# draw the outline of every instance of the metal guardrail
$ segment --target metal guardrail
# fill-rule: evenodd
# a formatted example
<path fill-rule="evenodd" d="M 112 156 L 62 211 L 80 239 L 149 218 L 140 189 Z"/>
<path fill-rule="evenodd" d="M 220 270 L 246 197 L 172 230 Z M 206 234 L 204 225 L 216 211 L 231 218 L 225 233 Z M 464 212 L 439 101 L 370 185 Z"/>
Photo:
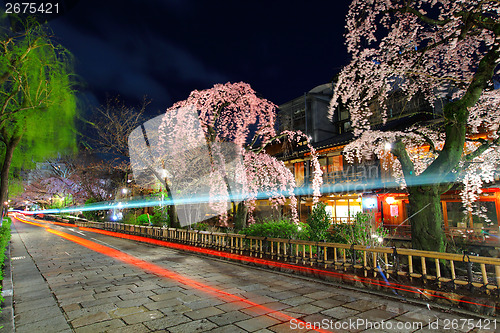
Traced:
<path fill-rule="evenodd" d="M 249 236 L 238 234 L 135 225 L 112 222 L 75 221 L 77 226 L 101 229 L 153 238 L 246 255 L 258 258 L 265 258 L 294 264 L 339 271 L 353 271 L 359 276 L 389 279 L 396 281 L 403 279 L 428 286 L 434 285 L 439 290 L 455 293 L 475 294 L 479 292 L 498 299 L 500 287 L 500 258 L 495 258 L 458 254 L 423 251 L 411 249 L 380 247 L 370 247 L 355 245 Z"/>

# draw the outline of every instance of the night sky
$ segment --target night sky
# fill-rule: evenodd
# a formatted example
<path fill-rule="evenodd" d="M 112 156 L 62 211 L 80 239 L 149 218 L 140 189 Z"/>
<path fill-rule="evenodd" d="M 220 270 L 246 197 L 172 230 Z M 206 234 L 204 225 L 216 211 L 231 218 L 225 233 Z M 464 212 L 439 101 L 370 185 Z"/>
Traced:
<path fill-rule="evenodd" d="M 89 105 L 105 104 L 106 98 L 119 95 L 129 104 L 139 104 L 145 94 L 152 101 L 147 112 L 156 113 L 163 111 L 175 102 L 186 98 L 191 90 L 208 88 L 218 83 L 243 81 L 249 83 L 259 94 L 279 105 L 300 95 L 318 85 L 330 81 L 348 59 L 344 42 L 344 26 L 349 0 L 323 1 L 273 1 L 243 0 L 220 1 L 172 0 L 79 0 L 68 0 L 67 11 L 62 15 L 48 21 L 58 41 L 72 52 L 76 61 L 76 71 L 82 84 L 79 88 Z"/>

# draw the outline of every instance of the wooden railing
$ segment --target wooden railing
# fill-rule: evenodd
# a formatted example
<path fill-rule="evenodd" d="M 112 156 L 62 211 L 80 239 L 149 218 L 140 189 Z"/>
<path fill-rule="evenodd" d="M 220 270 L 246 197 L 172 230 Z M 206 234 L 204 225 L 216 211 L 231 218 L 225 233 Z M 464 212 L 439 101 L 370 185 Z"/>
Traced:
<path fill-rule="evenodd" d="M 469 242 L 469 243 L 491 245 L 497 246 L 500 238 L 499 235 L 499 231 L 498 227 L 479 227 L 474 226 L 474 228 L 458 227 L 445 227 L 444 230 L 445 234 L 449 240 L 461 240 Z M 388 237 L 393 237 L 407 239 L 411 239 L 411 226 L 406 224 L 402 225 L 398 225 L 384 224 L 383 226 L 388 232 Z"/>
<path fill-rule="evenodd" d="M 94 228 L 148 237 L 251 256 L 258 258 L 263 258 L 330 271 L 353 272 L 360 276 L 379 279 L 389 284 L 388 280 L 400 283 L 404 280 L 411 281 L 410 285 L 421 284 L 427 288 L 456 293 L 477 295 L 481 293 L 498 300 L 500 287 L 500 259 L 462 254 L 443 253 L 408 249 L 354 245 L 261 237 L 255 237 L 238 234 L 135 225 L 112 222 L 104 222 L 76 221 L 77 226 Z"/>

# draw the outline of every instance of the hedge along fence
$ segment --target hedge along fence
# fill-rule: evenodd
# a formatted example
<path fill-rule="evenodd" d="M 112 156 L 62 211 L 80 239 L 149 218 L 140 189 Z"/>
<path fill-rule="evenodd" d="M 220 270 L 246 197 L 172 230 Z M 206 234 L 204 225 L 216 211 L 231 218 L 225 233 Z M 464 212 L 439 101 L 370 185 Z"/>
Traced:
<path fill-rule="evenodd" d="M 3 272 L 4 262 L 6 257 L 5 252 L 10 240 L 11 236 L 11 221 L 9 218 L 5 217 L 4 216 L 2 225 L 0 228 L 0 267 L 3 269 L 0 269 L 0 281 L 3 281 Z M 3 300 L 3 297 L 0 296 L 0 300 L 4 301 Z M 0 293 L 2 289 L 0 285 Z"/>
<path fill-rule="evenodd" d="M 95 222 L 79 220 L 75 222 L 77 226 L 100 229 L 152 238 L 259 258 L 285 263 L 280 267 L 287 272 L 294 271 L 290 265 L 298 267 L 297 271 L 332 281 L 353 284 L 359 287 L 367 287 L 379 289 L 391 289 L 399 295 L 416 297 L 425 300 L 433 300 L 447 305 L 451 304 L 488 315 L 495 314 L 500 304 L 500 258 L 494 258 L 396 248 L 380 247 L 369 247 L 356 245 L 249 236 L 238 234 L 124 224 L 116 222 Z"/>

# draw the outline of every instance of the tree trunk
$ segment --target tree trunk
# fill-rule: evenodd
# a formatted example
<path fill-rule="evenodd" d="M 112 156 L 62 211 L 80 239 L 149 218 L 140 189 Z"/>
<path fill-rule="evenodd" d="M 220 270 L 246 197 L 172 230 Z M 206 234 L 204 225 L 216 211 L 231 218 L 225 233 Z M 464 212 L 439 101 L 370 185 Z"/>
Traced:
<path fill-rule="evenodd" d="M 416 186 L 408 188 L 409 210 L 409 214 L 411 226 L 412 246 L 414 249 L 430 251 L 444 252 L 446 247 L 446 240 L 443 228 L 443 216 L 441 202 L 441 194 L 437 187 L 432 185 Z"/>
<path fill-rule="evenodd" d="M 175 205 L 171 205 L 170 207 L 169 205 L 168 215 L 169 213 L 170 226 L 168 227 L 177 228 L 181 228 L 181 226 L 178 219 L 177 212 Z"/>
<path fill-rule="evenodd" d="M 234 214 L 234 227 L 236 231 L 242 230 L 242 229 L 246 227 L 246 222 L 248 213 L 248 209 L 244 201 L 240 202 L 236 205 L 236 210 Z"/>
<path fill-rule="evenodd" d="M 4 159 L 0 173 L 0 211 L 2 215 L 0 217 L 0 224 L 3 220 L 4 202 L 8 200 L 9 174 L 10 167 L 15 149 L 21 140 L 21 136 L 17 136 L 19 137 L 14 137 L 6 143 L 6 150 L 5 154 Z"/>
<path fill-rule="evenodd" d="M 169 218 L 170 222 L 170 226 L 168 227 L 177 228 L 181 228 L 181 226 L 178 217 L 176 208 L 174 204 L 171 204 L 168 209 Z M 164 184 L 167 192 L 168 197 L 173 200 L 172 194 L 166 180 Z"/>
<path fill-rule="evenodd" d="M 175 206 L 172 201 L 172 204 L 168 206 L 169 223 L 169 227 L 176 228 L 181 228 L 181 226 L 178 217 L 177 211 Z M 168 184 L 167 178 L 162 178 L 158 173 L 153 170 L 155 169 L 150 169 L 153 173 L 160 181 L 164 187 L 167 193 L 168 198 L 170 198 L 173 202 L 173 197 L 171 192 L 170 187 Z M 163 161 L 162 168 L 165 168 L 164 162 Z"/>

